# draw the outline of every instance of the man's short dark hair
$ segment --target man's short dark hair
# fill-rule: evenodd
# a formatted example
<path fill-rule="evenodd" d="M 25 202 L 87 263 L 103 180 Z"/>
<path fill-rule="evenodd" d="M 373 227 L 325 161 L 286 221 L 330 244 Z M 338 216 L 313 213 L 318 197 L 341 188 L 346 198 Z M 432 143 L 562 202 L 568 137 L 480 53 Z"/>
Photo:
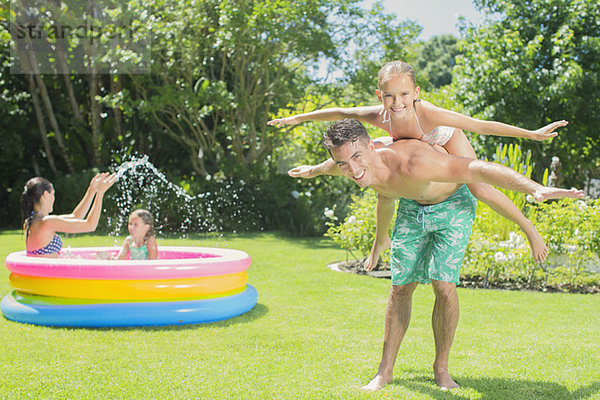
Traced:
<path fill-rule="evenodd" d="M 345 119 L 336 122 L 328 127 L 323 137 L 323 144 L 329 151 L 333 148 L 341 146 L 349 142 L 354 142 L 358 140 L 362 141 L 363 143 L 367 143 L 370 141 L 370 137 L 361 122 L 355 119 Z"/>

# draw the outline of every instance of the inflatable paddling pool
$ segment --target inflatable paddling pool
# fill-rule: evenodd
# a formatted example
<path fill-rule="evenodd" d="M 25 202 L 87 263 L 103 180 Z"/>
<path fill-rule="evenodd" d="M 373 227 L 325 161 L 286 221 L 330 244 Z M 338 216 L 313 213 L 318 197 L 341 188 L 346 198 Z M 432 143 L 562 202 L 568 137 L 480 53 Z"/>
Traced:
<path fill-rule="evenodd" d="M 15 290 L 4 297 L 0 305 L 3 314 L 8 320 L 50 326 L 91 327 L 143 326 L 204 323 L 226 319 L 245 313 L 256 305 L 258 297 L 256 289 L 247 284 L 247 270 L 251 264 L 250 257 L 243 251 L 226 249 L 161 246 L 159 250 L 159 260 L 97 260 L 96 255 L 100 253 L 116 254 L 119 249 L 99 247 L 69 249 L 73 258 L 57 258 L 27 257 L 25 251 L 10 254 L 6 259 L 6 266 L 11 272 L 10 283 Z"/>

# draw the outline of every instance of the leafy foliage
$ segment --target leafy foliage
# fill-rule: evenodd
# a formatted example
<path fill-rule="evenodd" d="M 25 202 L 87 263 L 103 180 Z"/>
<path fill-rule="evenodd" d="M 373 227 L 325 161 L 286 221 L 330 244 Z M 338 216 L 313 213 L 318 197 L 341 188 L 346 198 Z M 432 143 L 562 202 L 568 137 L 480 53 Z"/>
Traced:
<path fill-rule="evenodd" d="M 586 292 L 600 292 L 600 234 L 597 228 L 600 221 L 600 202 L 564 199 L 556 202 L 540 204 L 535 216 L 534 223 L 544 238 L 550 250 L 550 254 L 547 261 L 541 265 L 537 265 L 531 257 L 522 235 L 511 231 L 509 240 L 501 241 L 489 230 L 484 230 L 484 226 L 477 225 L 472 235 L 461 273 L 469 282 L 494 287 L 519 287 L 533 289 Z"/>
<path fill-rule="evenodd" d="M 572 123 L 561 130 L 559 136 L 552 141 L 543 143 L 524 141 L 521 144 L 525 150 L 531 150 L 533 159 L 538 167 L 534 174 L 539 180 L 544 167 L 550 165 L 551 156 L 557 156 L 562 160 L 567 185 L 582 186 L 589 170 L 596 169 L 600 160 L 600 153 L 595 151 L 600 143 L 600 135 L 597 128 L 600 123 L 600 98 L 597 94 L 600 88 L 600 26 L 597 22 L 600 17 L 600 3 L 594 0 L 516 0 L 478 0 L 474 3 L 488 14 L 483 26 L 467 28 L 455 71 L 454 83 L 458 102 L 462 102 L 469 113 L 485 119 L 496 120 L 536 130 L 554 120 L 565 119 Z M 488 153 L 492 152 L 500 139 L 487 136 L 484 142 Z"/>
<path fill-rule="evenodd" d="M 423 90 L 430 90 L 437 89 L 450 84 L 453 77 L 452 71 L 456 63 L 455 59 L 459 52 L 458 39 L 451 35 L 439 35 L 417 45 L 416 54 L 412 63 L 418 76 L 418 82 Z"/>
<path fill-rule="evenodd" d="M 376 226 L 376 210 L 377 198 L 375 192 L 371 190 L 365 190 L 359 195 L 353 195 L 351 203 L 349 207 L 349 214 L 343 221 L 343 223 L 334 223 L 332 220 L 325 236 L 332 238 L 335 243 L 339 244 L 341 248 L 351 253 L 356 258 L 358 258 L 354 251 L 355 251 L 363 258 L 368 256 L 375 238 Z M 389 251 L 386 251 L 380 260 L 385 261 L 389 259 Z M 390 234 L 392 226 L 390 224 Z"/>

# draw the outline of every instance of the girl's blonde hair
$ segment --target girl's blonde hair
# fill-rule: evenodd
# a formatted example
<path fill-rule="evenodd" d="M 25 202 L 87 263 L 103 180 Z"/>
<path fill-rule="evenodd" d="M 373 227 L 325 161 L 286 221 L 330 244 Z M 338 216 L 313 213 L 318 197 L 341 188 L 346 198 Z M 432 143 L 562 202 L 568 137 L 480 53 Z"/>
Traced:
<path fill-rule="evenodd" d="M 148 230 L 145 235 L 144 240 L 146 240 L 150 237 L 154 236 L 154 232 L 153 215 L 148 211 L 144 209 L 137 209 L 130 214 L 130 217 L 136 217 L 140 218 L 143 222 L 145 224 L 150 226 Z"/>
<path fill-rule="evenodd" d="M 378 74 L 378 86 L 381 91 L 381 89 L 383 84 L 388 80 L 390 76 L 395 75 L 405 75 L 409 77 L 413 83 L 415 87 L 417 86 L 416 79 L 416 75 L 413 68 L 408 64 L 401 61 L 397 60 L 386 63 L 380 70 Z"/>

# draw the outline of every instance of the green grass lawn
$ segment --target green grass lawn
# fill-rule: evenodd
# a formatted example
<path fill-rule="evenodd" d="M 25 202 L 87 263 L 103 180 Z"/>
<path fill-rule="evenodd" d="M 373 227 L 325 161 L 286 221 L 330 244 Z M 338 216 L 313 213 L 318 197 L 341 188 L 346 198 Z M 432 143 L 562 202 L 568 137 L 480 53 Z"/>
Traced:
<path fill-rule="evenodd" d="M 162 245 L 216 246 L 244 250 L 253 258 L 248 280 L 259 291 L 258 305 L 247 314 L 230 320 L 209 324 L 167 327 L 111 329 L 75 329 L 39 327 L 0 319 L 0 398 L 65 399 L 377 399 L 600 399 L 600 296 L 591 295 L 459 289 L 461 316 L 451 357 L 451 373 L 462 388 L 449 392 L 438 391 L 432 379 L 433 339 L 430 324 L 433 295 L 430 286 L 419 285 L 414 295 L 412 321 L 396 363 L 394 381 L 378 393 L 363 393 L 358 388 L 369 381 L 376 371 L 381 355 L 384 313 L 390 282 L 369 277 L 333 272 L 325 267 L 329 262 L 345 258 L 345 253 L 323 239 L 282 238 L 278 233 L 251 234 L 159 240 Z M 24 248 L 21 232 L 0 232 L 0 257 Z M 116 238 L 81 236 L 65 239 L 65 246 L 113 245 Z M 0 268 L 0 295 L 9 293 L 8 270 Z"/>

